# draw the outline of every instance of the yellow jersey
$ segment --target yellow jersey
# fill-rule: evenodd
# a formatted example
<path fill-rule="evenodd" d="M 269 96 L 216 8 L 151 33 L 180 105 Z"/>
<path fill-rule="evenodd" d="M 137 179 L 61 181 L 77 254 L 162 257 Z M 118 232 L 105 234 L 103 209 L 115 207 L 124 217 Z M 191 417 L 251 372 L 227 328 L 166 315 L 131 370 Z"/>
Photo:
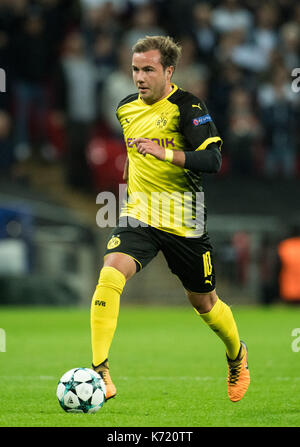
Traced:
<path fill-rule="evenodd" d="M 127 186 L 127 198 L 121 210 L 120 217 L 126 216 L 134 218 L 147 225 L 184 237 L 201 237 L 206 231 L 206 212 L 201 175 L 174 165 L 168 161 L 159 160 L 148 153 L 145 157 L 137 151 L 136 146 L 132 143 L 135 138 L 147 138 L 168 149 L 183 151 L 205 150 L 209 144 L 215 142 L 221 147 L 222 141 L 203 101 L 188 92 L 184 91 L 172 84 L 173 89 L 169 95 L 151 105 L 145 104 L 137 93 L 129 95 L 120 102 L 117 108 L 116 114 L 122 128 L 128 154 L 129 168 Z"/>

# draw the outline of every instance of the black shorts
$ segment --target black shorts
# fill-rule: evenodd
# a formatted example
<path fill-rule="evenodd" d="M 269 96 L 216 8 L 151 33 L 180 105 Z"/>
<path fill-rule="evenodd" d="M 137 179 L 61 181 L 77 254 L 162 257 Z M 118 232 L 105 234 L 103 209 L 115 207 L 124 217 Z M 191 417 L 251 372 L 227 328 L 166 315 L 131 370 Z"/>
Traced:
<path fill-rule="evenodd" d="M 148 264 L 157 254 L 161 250 L 165 258 L 172 273 L 178 276 L 185 289 L 198 293 L 206 293 L 212 291 L 215 287 L 215 274 L 213 262 L 212 249 L 208 235 L 205 234 L 199 238 L 189 238 L 183 237 L 166 232 L 150 226 L 143 226 L 142 222 L 137 228 L 130 225 L 125 226 L 126 218 L 120 218 L 119 224 L 111 233 L 106 248 L 105 255 L 118 252 L 126 254 L 130 256 L 135 260 L 137 267 L 137 272 Z M 135 221 L 137 225 L 140 222 Z"/>

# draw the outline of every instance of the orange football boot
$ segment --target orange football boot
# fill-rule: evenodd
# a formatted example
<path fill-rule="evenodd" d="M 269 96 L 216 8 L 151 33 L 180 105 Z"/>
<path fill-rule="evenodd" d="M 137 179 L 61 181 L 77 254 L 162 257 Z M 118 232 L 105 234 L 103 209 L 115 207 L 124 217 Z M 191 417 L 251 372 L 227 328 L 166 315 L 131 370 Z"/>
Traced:
<path fill-rule="evenodd" d="M 93 369 L 99 374 L 100 374 L 105 384 L 106 388 L 106 392 L 105 399 L 106 401 L 116 396 L 117 392 L 116 388 L 110 376 L 108 360 L 106 358 L 106 360 L 96 367 L 93 364 Z"/>
<path fill-rule="evenodd" d="M 250 375 L 248 367 L 247 358 L 247 347 L 245 343 L 241 341 L 241 345 L 239 353 L 235 360 L 230 360 L 226 354 L 228 365 L 228 373 L 227 382 L 229 399 L 233 402 L 236 402 L 242 399 L 248 388 L 250 383 Z"/>

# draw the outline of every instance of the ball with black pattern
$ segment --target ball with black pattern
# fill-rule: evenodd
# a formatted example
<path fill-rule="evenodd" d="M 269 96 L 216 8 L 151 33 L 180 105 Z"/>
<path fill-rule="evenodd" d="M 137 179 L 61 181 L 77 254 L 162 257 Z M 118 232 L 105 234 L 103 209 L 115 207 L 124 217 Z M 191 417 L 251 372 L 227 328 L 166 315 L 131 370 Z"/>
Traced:
<path fill-rule="evenodd" d="M 105 384 L 101 376 L 93 370 L 88 368 L 73 368 L 65 373 L 59 380 L 56 393 L 59 403 L 65 412 L 78 413 L 96 413 L 103 405 L 105 401 Z"/>

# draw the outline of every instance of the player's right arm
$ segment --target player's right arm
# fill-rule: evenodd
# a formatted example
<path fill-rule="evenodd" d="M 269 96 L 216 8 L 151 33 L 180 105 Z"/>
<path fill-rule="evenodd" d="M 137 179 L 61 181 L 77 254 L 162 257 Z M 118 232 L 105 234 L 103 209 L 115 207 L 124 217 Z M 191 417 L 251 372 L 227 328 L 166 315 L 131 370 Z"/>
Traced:
<path fill-rule="evenodd" d="M 126 181 L 128 180 L 128 174 L 129 162 L 128 155 L 127 155 L 124 167 L 123 174 L 123 180 Z"/>
<path fill-rule="evenodd" d="M 127 96 L 119 102 L 119 103 L 116 110 L 116 116 L 120 123 L 120 124 L 122 128 L 121 120 L 120 122 L 120 117 L 118 112 L 120 107 L 132 101 L 132 100 L 136 100 L 138 98 L 138 94 L 136 93 L 135 93 Z M 127 182 L 128 180 L 129 164 L 129 160 L 128 155 L 127 155 L 123 171 L 123 180 Z"/>

